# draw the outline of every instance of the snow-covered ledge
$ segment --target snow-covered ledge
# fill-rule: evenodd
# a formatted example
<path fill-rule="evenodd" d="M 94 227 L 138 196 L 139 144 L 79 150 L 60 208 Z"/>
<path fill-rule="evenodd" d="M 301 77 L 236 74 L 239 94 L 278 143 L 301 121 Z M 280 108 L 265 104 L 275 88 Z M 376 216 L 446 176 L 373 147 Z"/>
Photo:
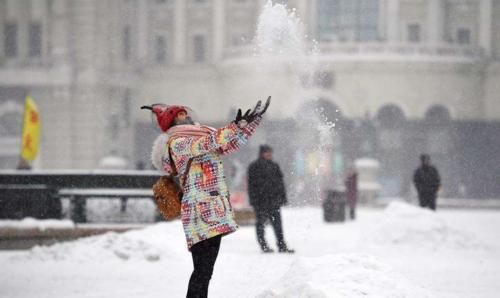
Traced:
<path fill-rule="evenodd" d="M 485 56 L 484 50 L 477 46 L 466 46 L 443 43 L 436 44 L 396 42 L 392 43 L 377 42 L 363 43 L 339 42 L 319 42 L 317 46 L 319 50 L 316 59 L 341 60 L 404 60 L 402 61 L 415 60 L 445 62 L 453 61 L 460 62 L 468 62 L 482 60 Z M 233 60 L 250 59 L 248 60 L 259 59 L 255 55 L 255 45 L 232 47 L 225 49 L 223 57 L 226 62 Z M 287 59 L 281 55 L 277 58 Z M 297 57 L 289 57 L 292 59 L 297 59 Z"/>
<path fill-rule="evenodd" d="M 69 220 L 42 219 L 37 219 L 28 217 L 20 220 L 0 220 L 0 229 L 37 229 L 41 231 L 48 229 L 74 229 L 75 227 L 73 221 Z"/>

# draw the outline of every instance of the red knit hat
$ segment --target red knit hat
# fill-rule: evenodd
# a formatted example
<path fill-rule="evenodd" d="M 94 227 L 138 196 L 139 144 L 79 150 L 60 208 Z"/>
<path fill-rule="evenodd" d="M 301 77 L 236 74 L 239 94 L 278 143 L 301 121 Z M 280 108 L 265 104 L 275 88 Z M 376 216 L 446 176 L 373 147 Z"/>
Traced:
<path fill-rule="evenodd" d="M 183 111 L 187 113 L 187 108 L 183 106 L 170 106 L 162 104 L 156 104 L 152 106 L 152 111 L 156 116 L 158 124 L 161 130 L 165 132 L 171 127 L 173 123 L 175 118 L 179 112 Z"/>

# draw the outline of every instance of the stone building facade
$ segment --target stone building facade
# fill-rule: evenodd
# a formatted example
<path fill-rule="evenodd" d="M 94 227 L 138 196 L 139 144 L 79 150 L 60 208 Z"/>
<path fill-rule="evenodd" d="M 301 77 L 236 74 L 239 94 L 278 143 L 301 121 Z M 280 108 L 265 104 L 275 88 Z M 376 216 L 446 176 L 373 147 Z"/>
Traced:
<path fill-rule="evenodd" d="M 316 40 L 319 53 L 312 59 L 299 62 L 316 65 L 312 73 L 302 73 L 294 68 L 297 62 L 289 59 L 263 60 L 255 57 L 253 37 L 266 0 L 76 0 L 0 0 L 0 168 L 13 168 L 17 163 L 20 128 L 13 119 L 21 119 L 23 96 L 28 93 L 38 102 L 43 124 L 42 150 L 35 167 L 47 169 L 72 168 L 95 168 L 103 157 L 112 153 L 127 158 L 131 167 L 148 159 L 145 144 L 152 136 L 149 120 L 137 107 L 158 101 L 188 105 L 197 109 L 199 120 L 214 123 L 230 120 L 230 110 L 273 95 L 274 101 L 269 117 L 278 124 L 271 127 L 282 127 L 291 119 L 297 119 L 303 106 L 315 98 L 340 121 L 342 152 L 346 160 L 370 155 L 382 161 L 382 171 L 389 184 L 408 185 L 401 173 L 415 165 L 414 155 L 421 151 L 433 152 L 448 178 L 462 173 L 453 164 L 468 155 L 452 149 L 476 134 L 463 129 L 486 127 L 487 132 L 500 120 L 500 0 L 303 0 L 273 1 L 293 7 L 304 24 L 309 41 Z M 498 140 L 488 136 L 476 141 L 496 144 Z M 398 186 L 390 195 L 403 194 L 405 186 Z M 458 177 L 453 186 L 455 195 L 463 179 Z M 438 129 L 423 129 L 430 123 L 437 123 Z M 257 140 L 271 142 L 268 133 Z M 499 163 L 498 152 L 492 159 Z M 492 176 L 490 171 L 481 174 Z"/>

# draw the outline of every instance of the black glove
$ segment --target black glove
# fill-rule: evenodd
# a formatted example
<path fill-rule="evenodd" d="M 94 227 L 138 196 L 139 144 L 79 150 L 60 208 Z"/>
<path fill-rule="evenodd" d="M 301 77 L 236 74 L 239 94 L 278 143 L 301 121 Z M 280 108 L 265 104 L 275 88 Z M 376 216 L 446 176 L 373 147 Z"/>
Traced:
<path fill-rule="evenodd" d="M 235 124 L 239 124 L 242 120 L 245 120 L 242 115 L 242 113 L 241 109 L 238 109 L 238 110 L 235 120 L 233 121 Z"/>
<path fill-rule="evenodd" d="M 246 113 L 242 115 L 242 113 L 241 109 L 238 109 L 237 115 L 235 121 L 234 121 L 237 125 L 241 120 L 245 120 L 248 124 L 254 121 L 257 117 L 262 117 L 262 115 L 266 112 L 268 107 L 269 107 L 271 100 L 271 96 L 269 96 L 264 107 L 264 108 L 261 109 L 262 102 L 259 100 L 253 110 L 250 109 L 245 112 Z"/>
<path fill-rule="evenodd" d="M 271 102 L 271 96 L 269 96 L 266 101 L 264 108 L 260 111 L 259 116 L 262 116 L 267 110 Z"/>

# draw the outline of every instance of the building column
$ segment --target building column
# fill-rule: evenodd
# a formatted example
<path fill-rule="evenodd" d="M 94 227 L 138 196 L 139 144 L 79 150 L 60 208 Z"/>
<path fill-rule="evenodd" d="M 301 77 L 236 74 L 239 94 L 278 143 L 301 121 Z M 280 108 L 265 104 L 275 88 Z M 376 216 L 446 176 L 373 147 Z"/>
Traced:
<path fill-rule="evenodd" d="M 175 30 L 174 29 L 175 35 L 174 41 L 175 46 L 174 55 L 174 64 L 182 64 L 185 62 L 186 58 L 187 47 L 186 42 L 186 36 L 187 32 L 186 27 L 186 16 L 187 18 L 186 9 L 186 2 L 188 1 L 182 0 L 176 0 L 175 3 L 174 24 Z"/>
<path fill-rule="evenodd" d="M 212 57 L 213 63 L 217 63 L 222 59 L 224 47 L 225 32 L 225 13 L 224 0 L 212 0 L 213 10 L 213 59 Z"/>
<path fill-rule="evenodd" d="M 307 18 L 308 4 L 311 1 L 303 0 L 297 0 L 295 8 L 296 8 L 297 14 L 300 18 L 304 24 L 307 24 L 309 22 L 309 18 Z"/>
<path fill-rule="evenodd" d="M 444 24 L 444 17 L 445 19 L 443 4 L 442 0 L 428 0 L 427 13 L 427 22 L 428 42 L 432 44 L 438 44 L 443 42 Z"/>
<path fill-rule="evenodd" d="M 6 12 L 5 14 L 8 20 L 14 20 L 21 15 L 22 7 L 20 2 L 15 0 L 6 0 L 6 5 L 7 7 Z"/>
<path fill-rule="evenodd" d="M 379 1 L 378 4 L 378 32 L 378 36 L 379 40 L 383 41 L 387 40 L 387 32 L 386 28 L 387 20 L 387 14 L 386 1 Z"/>
<path fill-rule="evenodd" d="M 479 19 L 479 44 L 484 51 L 485 55 L 490 55 L 491 51 L 492 38 L 492 0 L 480 0 Z"/>
<path fill-rule="evenodd" d="M 138 59 L 140 64 L 145 64 L 148 54 L 148 2 L 144 1 L 140 1 L 136 4 L 138 5 L 137 10 L 137 46 L 138 48 L 137 53 Z"/>
<path fill-rule="evenodd" d="M 309 23 L 309 28 L 308 32 L 313 39 L 319 40 L 319 36 L 318 21 L 319 17 L 318 8 L 318 1 L 316 0 L 312 0 L 308 1 L 309 7 L 308 22 L 305 24 Z"/>
<path fill-rule="evenodd" d="M 399 18 L 399 0 L 388 0 L 387 3 L 387 40 L 390 42 L 396 42 L 400 41 Z"/>

